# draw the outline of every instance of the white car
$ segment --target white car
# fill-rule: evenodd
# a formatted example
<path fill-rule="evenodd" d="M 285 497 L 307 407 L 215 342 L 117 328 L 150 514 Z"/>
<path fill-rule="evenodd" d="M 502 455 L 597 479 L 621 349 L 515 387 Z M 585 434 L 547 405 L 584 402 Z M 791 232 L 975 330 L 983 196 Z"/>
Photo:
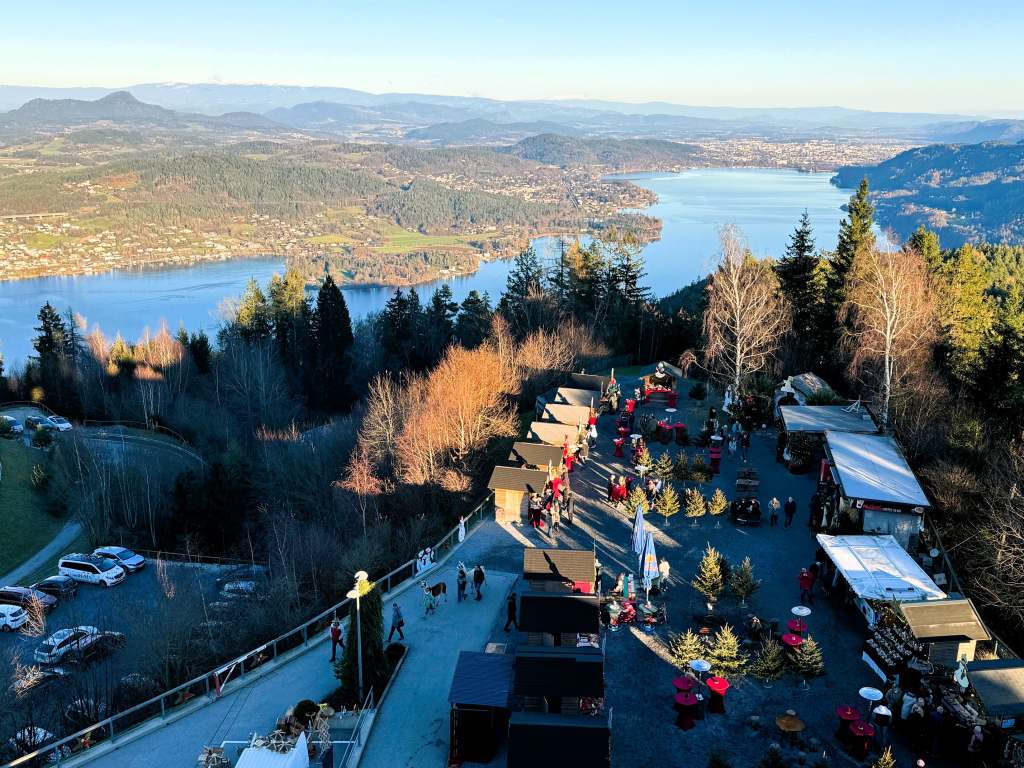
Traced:
<path fill-rule="evenodd" d="M 18 629 L 28 621 L 28 615 L 24 608 L 16 605 L 0 604 L 0 631 L 9 632 Z"/>
<path fill-rule="evenodd" d="M 15 435 L 19 435 L 24 433 L 24 426 L 14 418 L 10 416 L 0 414 L 0 421 L 4 422 L 10 426 L 10 434 Z"/>
<path fill-rule="evenodd" d="M 96 627 L 90 626 L 78 626 L 59 630 L 43 640 L 35 650 L 33 656 L 35 661 L 42 664 L 52 665 L 69 659 L 76 660 L 85 655 L 92 647 L 101 642 L 102 635 Z"/>
<path fill-rule="evenodd" d="M 68 576 L 83 583 L 97 584 L 108 587 L 113 586 L 123 581 L 126 573 L 125 569 L 108 559 L 90 555 L 76 553 L 63 556 L 60 560 L 58 566 L 58 574 Z"/>
<path fill-rule="evenodd" d="M 142 569 L 146 562 L 144 557 L 133 552 L 132 550 L 117 546 L 106 546 L 97 548 L 93 551 L 93 555 L 97 557 L 106 559 L 120 566 L 130 573 L 136 572 Z"/>
<path fill-rule="evenodd" d="M 54 415 L 49 417 L 50 423 L 60 432 L 72 430 L 72 425 L 65 417 Z"/>

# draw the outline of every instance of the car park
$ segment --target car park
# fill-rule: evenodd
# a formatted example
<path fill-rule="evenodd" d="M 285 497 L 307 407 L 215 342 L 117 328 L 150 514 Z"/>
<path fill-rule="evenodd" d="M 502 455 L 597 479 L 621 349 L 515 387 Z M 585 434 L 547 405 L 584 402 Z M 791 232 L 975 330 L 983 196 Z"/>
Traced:
<path fill-rule="evenodd" d="M 4 422 L 10 428 L 4 433 L 12 437 L 25 433 L 24 432 L 24 428 L 22 424 L 17 421 L 14 417 L 0 414 L 0 421 Z"/>
<path fill-rule="evenodd" d="M 117 546 L 104 546 L 94 550 L 93 555 L 111 561 L 125 569 L 129 573 L 133 573 L 142 569 L 146 563 L 145 558 L 129 549 Z"/>
<path fill-rule="evenodd" d="M 58 573 L 84 583 L 97 584 L 109 587 L 118 584 L 125 579 L 125 570 L 111 560 L 90 555 L 76 553 L 62 556 L 58 565 Z"/>
<path fill-rule="evenodd" d="M 87 661 L 122 646 L 124 642 L 123 634 L 116 632 L 103 632 L 92 626 L 79 626 L 60 630 L 45 638 L 35 649 L 33 657 L 37 663 L 51 665 L 62 663 Z"/>
<path fill-rule="evenodd" d="M 0 604 L 16 605 L 28 609 L 35 601 L 42 606 L 45 611 L 51 611 L 57 606 L 58 600 L 53 596 L 29 587 L 13 586 L 5 586 L 0 589 Z"/>
<path fill-rule="evenodd" d="M 54 415 L 49 417 L 48 416 L 50 422 L 56 430 L 62 432 L 71 430 L 73 425 L 65 417 Z"/>
<path fill-rule="evenodd" d="M 55 575 L 46 578 L 32 585 L 32 589 L 39 591 L 52 596 L 62 601 L 75 597 L 77 593 L 78 584 L 75 580 L 68 576 L 62 575 Z"/>
<path fill-rule="evenodd" d="M 28 619 L 28 615 L 24 608 L 14 605 L 4 604 L 0 604 L 0 631 L 9 632 L 18 629 L 25 624 Z"/>

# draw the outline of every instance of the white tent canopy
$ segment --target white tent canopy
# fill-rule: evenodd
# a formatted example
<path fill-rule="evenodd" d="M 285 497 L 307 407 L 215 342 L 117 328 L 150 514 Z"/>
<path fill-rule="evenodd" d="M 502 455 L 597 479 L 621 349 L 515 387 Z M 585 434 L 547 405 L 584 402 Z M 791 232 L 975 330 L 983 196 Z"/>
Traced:
<path fill-rule="evenodd" d="M 817 406 L 780 406 L 779 410 L 787 433 L 797 432 L 822 433 L 829 431 L 868 433 L 878 432 L 873 420 L 866 410 L 856 411 L 849 410 L 849 406 L 833 405 L 821 405 Z"/>
<path fill-rule="evenodd" d="M 264 747 L 248 747 L 241 754 L 236 764 L 236 768 L 308 768 L 309 760 L 306 736 L 303 732 L 298 738 L 294 747 L 288 752 L 283 754 Z"/>
<path fill-rule="evenodd" d="M 836 471 L 843 495 L 848 498 L 892 504 L 927 507 L 930 503 L 894 440 L 890 437 L 833 431 L 826 431 L 826 442 L 829 454 Z"/>
<path fill-rule="evenodd" d="M 865 599 L 909 601 L 940 600 L 947 596 L 942 591 L 891 535 L 871 536 L 863 535 L 837 536 L 818 534 L 816 539 L 858 597 Z"/>

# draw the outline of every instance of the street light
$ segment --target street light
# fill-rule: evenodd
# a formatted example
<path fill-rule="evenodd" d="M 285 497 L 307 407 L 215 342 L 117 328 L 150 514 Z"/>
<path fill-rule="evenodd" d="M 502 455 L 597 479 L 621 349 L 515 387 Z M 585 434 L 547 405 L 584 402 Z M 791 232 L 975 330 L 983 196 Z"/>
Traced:
<path fill-rule="evenodd" d="M 359 571 L 354 574 L 355 580 L 355 586 L 346 593 L 347 598 L 356 600 L 357 650 L 358 688 L 358 701 L 361 707 L 363 700 L 363 680 L 362 657 L 361 628 L 360 605 L 360 599 L 362 592 L 362 587 L 368 578 L 367 572 L 363 571 Z"/>

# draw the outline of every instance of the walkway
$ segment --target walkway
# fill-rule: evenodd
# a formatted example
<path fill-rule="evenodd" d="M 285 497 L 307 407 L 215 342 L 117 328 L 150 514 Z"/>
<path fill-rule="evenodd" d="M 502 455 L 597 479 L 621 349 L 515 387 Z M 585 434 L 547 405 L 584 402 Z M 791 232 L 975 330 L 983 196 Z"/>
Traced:
<path fill-rule="evenodd" d="M 57 558 L 66 553 L 66 548 L 78 537 L 81 531 L 81 525 L 76 522 L 69 522 L 55 535 L 53 539 L 34 555 L 10 572 L 0 577 L 0 585 L 17 584 L 49 563 L 53 565 L 53 572 L 56 573 Z"/>

